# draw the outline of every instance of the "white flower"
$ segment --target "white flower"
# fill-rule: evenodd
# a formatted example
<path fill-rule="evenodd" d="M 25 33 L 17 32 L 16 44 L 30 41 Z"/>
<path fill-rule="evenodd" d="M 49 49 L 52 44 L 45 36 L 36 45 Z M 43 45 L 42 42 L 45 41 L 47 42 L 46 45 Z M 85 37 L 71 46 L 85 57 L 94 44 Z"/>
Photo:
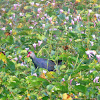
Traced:
<path fill-rule="evenodd" d="M 91 60 L 91 57 L 93 57 L 93 55 L 96 55 L 96 51 L 94 50 L 90 50 L 86 51 L 86 53 Z"/>
<path fill-rule="evenodd" d="M 94 78 L 96 79 L 93 80 L 94 84 L 95 82 L 98 83 L 100 82 L 98 82 L 99 78 L 98 76 Z"/>
<path fill-rule="evenodd" d="M 100 55 L 96 55 L 96 57 L 98 60 L 99 63 L 100 61 Z"/>

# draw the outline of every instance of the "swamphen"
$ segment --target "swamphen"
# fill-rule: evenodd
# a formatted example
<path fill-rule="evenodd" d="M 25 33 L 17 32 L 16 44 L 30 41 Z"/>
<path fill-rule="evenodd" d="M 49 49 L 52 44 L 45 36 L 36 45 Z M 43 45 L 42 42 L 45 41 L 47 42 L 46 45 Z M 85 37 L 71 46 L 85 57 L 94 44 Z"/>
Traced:
<path fill-rule="evenodd" d="M 49 60 L 41 58 L 37 58 L 34 53 L 35 52 L 30 51 L 30 53 L 29 51 L 27 57 L 30 57 L 32 60 L 35 66 L 36 69 L 37 67 L 40 68 L 44 68 L 48 70 L 49 71 L 53 71 L 54 70 L 54 66 L 57 65 L 51 60 Z M 62 62 L 62 60 L 58 60 L 58 64 L 59 66 Z"/>

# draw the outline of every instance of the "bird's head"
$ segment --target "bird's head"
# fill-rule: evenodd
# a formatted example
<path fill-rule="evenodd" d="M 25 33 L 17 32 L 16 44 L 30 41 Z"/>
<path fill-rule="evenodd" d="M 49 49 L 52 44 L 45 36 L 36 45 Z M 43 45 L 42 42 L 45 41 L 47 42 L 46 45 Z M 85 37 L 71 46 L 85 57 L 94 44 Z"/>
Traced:
<path fill-rule="evenodd" d="M 30 51 L 30 53 L 29 51 L 27 57 L 35 58 L 35 56 L 34 52 Z"/>

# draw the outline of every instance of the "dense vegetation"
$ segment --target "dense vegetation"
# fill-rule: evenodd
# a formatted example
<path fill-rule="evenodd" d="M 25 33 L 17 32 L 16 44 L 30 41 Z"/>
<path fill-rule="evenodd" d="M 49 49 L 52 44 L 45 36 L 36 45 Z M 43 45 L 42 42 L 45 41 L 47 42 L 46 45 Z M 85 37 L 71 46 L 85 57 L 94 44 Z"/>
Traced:
<path fill-rule="evenodd" d="M 0 100 L 63 100 L 82 99 L 91 99 L 91 100 L 95 99 L 100 98 L 100 1 L 98 0 L 40 0 L 0 0 Z M 45 69 L 39 68 L 41 69 L 35 69 L 34 65 L 29 57 L 27 58 L 28 51 L 34 51 L 38 58 L 40 57 L 55 61 L 59 60 L 57 59 L 63 60 L 63 64 L 54 66 L 56 70 L 54 73 L 53 71 L 49 72 Z"/>

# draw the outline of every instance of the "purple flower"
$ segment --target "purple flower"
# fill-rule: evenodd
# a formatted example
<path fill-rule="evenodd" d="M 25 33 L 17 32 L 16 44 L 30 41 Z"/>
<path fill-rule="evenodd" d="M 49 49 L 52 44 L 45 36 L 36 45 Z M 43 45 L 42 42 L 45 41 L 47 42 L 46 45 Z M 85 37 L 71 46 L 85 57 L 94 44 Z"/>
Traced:
<path fill-rule="evenodd" d="M 96 51 L 94 50 L 90 50 L 86 51 L 86 53 L 91 60 L 91 57 L 94 57 L 92 56 L 96 54 Z"/>
<path fill-rule="evenodd" d="M 98 82 L 99 78 L 98 76 L 94 78 L 96 79 L 93 80 L 94 84 L 95 82 L 98 83 L 100 82 Z"/>
<path fill-rule="evenodd" d="M 36 49 L 36 45 L 38 44 L 34 43 L 33 45 L 34 49 Z"/>
<path fill-rule="evenodd" d="M 99 63 L 100 61 L 100 55 L 96 55 L 96 57 L 98 60 Z"/>
<path fill-rule="evenodd" d="M 21 66 L 24 66 L 24 62 L 23 63 L 22 61 Z"/>
<path fill-rule="evenodd" d="M 23 58 L 21 57 L 23 56 L 19 55 L 19 59 Z"/>
<path fill-rule="evenodd" d="M 29 49 L 30 48 L 26 48 L 24 49 L 28 51 Z"/>
<path fill-rule="evenodd" d="M 38 46 L 40 46 L 43 42 L 44 41 L 38 41 Z"/>

